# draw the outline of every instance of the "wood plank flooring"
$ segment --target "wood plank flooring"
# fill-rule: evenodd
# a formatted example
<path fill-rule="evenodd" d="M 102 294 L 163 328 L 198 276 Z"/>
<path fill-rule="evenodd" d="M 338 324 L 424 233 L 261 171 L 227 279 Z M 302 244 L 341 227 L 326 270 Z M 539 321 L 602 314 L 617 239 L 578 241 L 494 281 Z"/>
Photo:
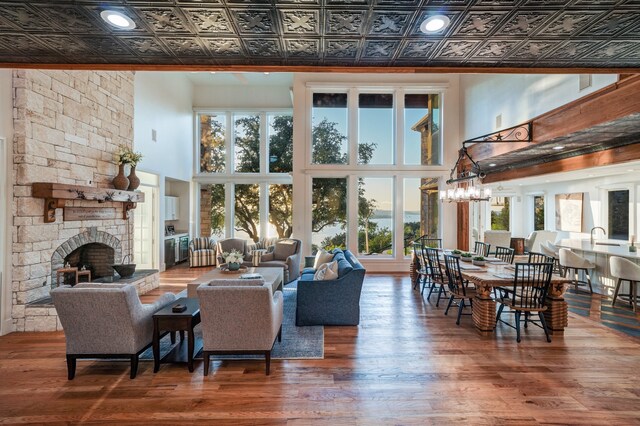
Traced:
<path fill-rule="evenodd" d="M 367 274 L 363 290 L 360 327 L 325 327 L 325 359 L 272 361 L 271 376 L 264 375 L 264 362 L 246 361 L 213 362 L 209 377 L 204 377 L 201 360 L 191 375 L 185 365 L 163 364 L 155 375 L 152 362 L 141 362 L 137 379 L 130 380 L 128 362 L 79 361 L 75 380 L 67 381 L 63 333 L 16 333 L 0 337 L 0 423 L 62 424 L 75 423 L 133 424 L 300 425 L 324 424 L 343 425 L 400 424 L 404 425 L 447 424 L 537 424 L 640 425 L 640 341 L 572 313 L 564 336 L 554 336 L 553 343 L 546 343 L 541 329 L 529 326 L 520 345 L 515 342 L 515 331 L 501 324 L 493 337 L 482 337 L 474 330 L 470 317 L 464 316 L 458 328 L 453 314 L 443 315 L 445 305 L 426 302 L 412 286 L 407 275 Z M 143 297 L 148 302 L 165 290 L 180 292 L 193 277 L 205 272 L 207 268 L 175 268 L 161 275 L 161 289 Z"/>

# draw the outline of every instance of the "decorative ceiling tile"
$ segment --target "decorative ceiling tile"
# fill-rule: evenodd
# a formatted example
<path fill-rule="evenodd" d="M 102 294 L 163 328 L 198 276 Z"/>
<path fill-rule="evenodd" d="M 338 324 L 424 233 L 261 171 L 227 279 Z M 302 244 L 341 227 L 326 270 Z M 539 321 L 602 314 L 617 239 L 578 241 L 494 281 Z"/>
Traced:
<path fill-rule="evenodd" d="M 241 9 L 232 9 L 232 15 L 241 34 L 274 34 L 275 30 L 273 24 L 273 20 L 269 10 Z"/>
<path fill-rule="evenodd" d="M 285 34 L 295 34 L 318 35 L 320 34 L 319 25 L 319 12 L 312 10 L 280 10 L 281 18 L 281 23 L 282 29 Z"/>
<path fill-rule="evenodd" d="M 325 0 L 326 5 L 331 6 L 358 6 L 369 5 L 374 1 L 370 0 Z"/>
<path fill-rule="evenodd" d="M 487 40 L 477 49 L 473 55 L 473 59 L 482 58 L 494 60 L 498 60 L 504 57 L 516 46 L 520 43 L 519 41 L 507 40 Z"/>
<path fill-rule="evenodd" d="M 321 0 L 275 0 L 276 4 L 280 5 L 280 4 L 289 6 L 292 5 L 304 5 L 306 6 L 311 5 L 315 5 L 319 6 L 321 4 Z"/>
<path fill-rule="evenodd" d="M 635 47 L 637 50 L 637 43 L 633 44 L 635 43 L 623 41 L 608 41 L 610 42 L 605 42 L 593 50 L 590 54 L 591 58 L 602 59 L 612 59 L 621 56 L 631 50 Z"/>
<path fill-rule="evenodd" d="M 101 26 L 96 26 L 95 23 L 91 17 L 83 12 L 83 9 L 77 6 L 67 6 L 55 5 L 57 6 L 42 5 L 41 10 L 45 15 L 54 20 L 63 28 L 70 33 L 94 33 L 102 31 Z"/>
<path fill-rule="evenodd" d="M 437 41 L 408 41 L 401 50 L 398 56 L 398 59 L 409 58 L 416 59 L 426 59 L 431 56 L 437 45 Z"/>
<path fill-rule="evenodd" d="M 572 41 L 565 42 L 555 50 L 546 55 L 545 59 L 554 59 L 566 61 L 567 60 L 574 60 L 581 57 L 596 46 L 600 42 L 587 40 L 578 40 Z"/>
<path fill-rule="evenodd" d="M 506 21 L 504 25 L 493 34 L 495 36 L 506 36 L 510 37 L 531 35 L 539 29 L 544 22 L 548 19 L 552 12 L 548 11 L 522 11 L 514 14 Z"/>
<path fill-rule="evenodd" d="M 143 18 L 137 16 L 131 8 L 125 7 L 118 7 L 110 6 L 109 9 L 120 12 L 131 18 L 135 24 L 135 28 L 128 30 L 117 29 L 105 23 L 99 14 L 104 10 L 104 7 L 98 6 L 83 6 L 83 10 L 85 13 L 93 18 L 94 27 L 105 29 L 101 32 L 105 34 L 110 33 L 118 36 L 125 34 L 151 35 L 150 30 Z"/>
<path fill-rule="evenodd" d="M 151 37 L 146 37 L 135 36 L 131 37 L 122 37 L 121 40 L 133 51 L 137 54 L 143 56 L 162 56 L 166 53 L 160 44 L 155 39 Z"/>
<path fill-rule="evenodd" d="M 61 53 L 68 56 L 83 55 L 89 53 L 93 53 L 91 48 L 82 42 L 75 38 L 70 36 L 49 36 L 46 40 L 46 44 L 51 48 L 56 50 Z"/>
<path fill-rule="evenodd" d="M 471 52 L 472 50 L 476 48 L 479 42 L 477 41 L 451 40 L 447 40 L 443 45 L 439 52 L 433 58 L 455 59 L 459 59 L 467 57 Z"/>
<path fill-rule="evenodd" d="M 0 52 L 12 52 L 16 51 L 29 55 L 50 55 L 54 53 L 51 49 L 26 35 L 12 34 L 2 34 L 0 37 Z"/>
<path fill-rule="evenodd" d="M 371 22 L 371 26 L 368 33 L 375 36 L 390 35 L 400 35 L 405 34 L 413 12 L 394 12 L 390 11 L 388 12 L 376 12 L 372 15 Z"/>
<path fill-rule="evenodd" d="M 313 39 L 289 39 L 285 40 L 285 44 L 287 55 L 288 57 L 299 58 L 313 58 L 319 56 L 319 40 Z"/>
<path fill-rule="evenodd" d="M 570 11 L 568 12 L 564 12 L 558 17 L 553 20 L 545 29 L 541 31 L 540 35 L 547 37 L 552 36 L 565 36 L 572 35 L 577 33 L 598 15 L 598 12 L 580 11 L 582 12 Z"/>
<path fill-rule="evenodd" d="M 80 39 L 85 45 L 89 46 L 92 51 L 100 54 L 101 55 L 125 55 L 130 54 L 129 50 L 124 47 L 118 40 L 117 38 L 109 37 L 104 37 L 84 36 Z"/>
<path fill-rule="evenodd" d="M 0 13 L 5 19 L 13 24 L 17 28 L 28 31 L 36 29 L 41 30 L 51 30 L 55 29 L 51 24 L 50 20 L 43 18 L 43 16 L 26 6 L 21 4 L 13 4 L 11 5 L 0 5 Z"/>
<path fill-rule="evenodd" d="M 495 29 L 497 25 L 505 16 L 505 12 L 470 12 L 467 16 L 458 26 L 455 32 L 456 35 L 465 36 L 469 36 L 488 35 Z"/>
<path fill-rule="evenodd" d="M 365 42 L 364 51 L 362 56 L 368 58 L 392 58 L 399 43 L 398 41 L 380 40 L 370 40 Z"/>
<path fill-rule="evenodd" d="M 201 56 L 206 54 L 203 48 L 195 39 L 184 37 L 165 37 L 161 39 L 167 47 L 177 56 L 188 56 L 192 55 L 197 56 Z"/>
<path fill-rule="evenodd" d="M 232 38 L 207 38 L 203 40 L 208 49 L 216 56 L 240 56 L 244 54 L 244 53 L 239 40 Z"/>
<path fill-rule="evenodd" d="M 186 24 L 173 8 L 134 8 L 137 14 L 156 32 L 170 33 L 189 32 Z"/>
<path fill-rule="evenodd" d="M 536 60 L 548 53 L 557 46 L 561 42 L 556 40 L 557 41 L 529 41 L 524 44 L 513 51 L 510 56 L 511 59 L 523 59 Z"/>
<path fill-rule="evenodd" d="M 190 8 L 184 10 L 185 15 L 191 20 L 197 32 L 202 35 L 208 33 L 229 33 L 233 32 L 229 19 L 224 9 L 197 8 Z"/>
<path fill-rule="evenodd" d="M 361 34 L 364 20 L 364 11 L 329 10 L 327 13 L 325 34 L 330 35 L 348 35 Z"/>
<path fill-rule="evenodd" d="M 266 39 L 243 39 L 244 43 L 250 55 L 255 56 L 277 57 L 281 56 L 281 50 L 277 39 Z"/>
<path fill-rule="evenodd" d="M 334 39 L 336 40 L 327 39 L 329 40 L 325 40 L 325 57 L 332 58 L 355 58 L 359 50 L 359 42 L 356 40 Z"/>
<path fill-rule="evenodd" d="M 413 7 L 418 6 L 421 2 L 421 0 L 376 0 L 376 5 L 387 6 L 411 7 Z"/>
<path fill-rule="evenodd" d="M 622 11 L 618 11 L 609 14 L 599 21 L 589 26 L 581 35 L 596 36 L 611 36 L 616 33 L 623 32 L 632 27 L 637 26 L 640 21 L 640 12 Z"/>

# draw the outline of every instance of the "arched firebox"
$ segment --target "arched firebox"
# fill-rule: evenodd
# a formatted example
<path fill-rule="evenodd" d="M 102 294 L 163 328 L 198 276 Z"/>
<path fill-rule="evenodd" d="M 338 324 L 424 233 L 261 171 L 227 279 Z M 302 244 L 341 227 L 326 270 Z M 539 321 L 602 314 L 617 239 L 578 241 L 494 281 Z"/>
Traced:
<path fill-rule="evenodd" d="M 108 276 L 112 276 L 114 272 L 111 266 L 117 258 L 119 261 L 122 257 L 122 252 L 121 241 L 116 237 L 108 233 L 92 228 L 89 230 L 72 237 L 57 248 L 54 252 L 51 259 L 52 273 L 51 277 L 52 289 L 60 285 L 57 281 L 57 271 L 62 268 L 67 264 L 72 267 L 77 267 L 79 270 L 84 269 L 91 271 L 92 279 Z"/>

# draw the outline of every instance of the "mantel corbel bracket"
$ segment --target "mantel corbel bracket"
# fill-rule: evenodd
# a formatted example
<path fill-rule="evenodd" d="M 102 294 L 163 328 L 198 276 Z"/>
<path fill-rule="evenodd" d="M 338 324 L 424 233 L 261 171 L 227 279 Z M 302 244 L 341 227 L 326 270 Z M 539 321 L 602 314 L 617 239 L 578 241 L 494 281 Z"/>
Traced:
<path fill-rule="evenodd" d="M 55 216 L 57 208 L 62 208 L 65 204 L 65 200 L 61 199 L 51 198 L 45 198 L 44 207 L 44 223 L 52 223 L 56 221 L 56 217 Z"/>
<path fill-rule="evenodd" d="M 127 202 L 123 203 L 123 219 L 127 221 L 128 217 L 129 211 L 135 209 L 137 205 L 137 203 L 133 202 Z"/>

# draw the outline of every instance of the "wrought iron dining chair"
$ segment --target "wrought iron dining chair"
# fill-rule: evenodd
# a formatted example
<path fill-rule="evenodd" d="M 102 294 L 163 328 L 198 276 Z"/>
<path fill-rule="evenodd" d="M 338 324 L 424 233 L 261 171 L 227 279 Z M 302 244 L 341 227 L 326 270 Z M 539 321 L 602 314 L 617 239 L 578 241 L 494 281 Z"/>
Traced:
<path fill-rule="evenodd" d="M 477 256 L 488 256 L 490 251 L 491 245 L 491 244 L 486 243 L 478 241 L 475 241 L 474 251 Z"/>
<path fill-rule="evenodd" d="M 554 257 L 550 256 L 548 256 L 545 254 L 537 252 L 529 252 L 529 256 L 527 264 L 528 263 L 554 263 L 555 259 Z"/>
<path fill-rule="evenodd" d="M 423 290 L 429 279 L 428 265 L 423 253 L 422 244 L 419 242 L 413 242 L 413 248 L 414 252 L 418 261 L 418 264 L 415 271 L 416 273 L 416 279 L 412 286 L 414 290 L 420 286 L 421 282 Z"/>
<path fill-rule="evenodd" d="M 524 328 L 527 328 L 528 323 L 532 323 L 543 328 L 548 343 L 552 341 L 549 332 L 543 313 L 547 310 L 546 301 L 546 297 L 549 289 L 553 267 L 553 263 L 547 262 L 545 263 L 516 263 L 516 266 L 513 286 L 503 297 L 498 300 L 500 304 L 496 318 L 496 323 L 501 322 L 511 327 L 516 329 L 517 337 L 517 342 L 521 343 L 521 333 L 520 326 L 522 313 L 524 313 Z M 501 316 L 505 307 L 509 308 L 511 313 L 515 314 L 515 326 L 502 320 Z M 531 318 L 532 313 L 537 313 L 539 318 L 539 323 Z"/>
<path fill-rule="evenodd" d="M 448 283 L 448 279 L 445 273 L 443 273 L 439 258 L 439 252 L 436 248 L 422 248 L 427 261 L 430 273 L 430 283 L 431 283 L 427 297 L 428 302 L 429 301 L 433 291 L 437 288 L 438 295 L 437 296 L 436 307 L 439 307 L 440 300 L 443 294 L 446 295 L 446 291 L 445 287 Z"/>
<path fill-rule="evenodd" d="M 515 250 L 511 248 L 507 247 L 496 246 L 495 257 L 501 260 L 510 264 L 513 263 Z"/>
<path fill-rule="evenodd" d="M 442 249 L 442 239 L 437 238 L 433 238 L 427 235 L 422 235 L 424 236 L 420 237 L 420 242 L 423 247 Z"/>
<path fill-rule="evenodd" d="M 469 299 L 469 305 L 472 309 L 473 305 L 472 299 L 476 296 L 475 288 L 469 287 L 468 282 L 462 276 L 459 262 L 459 258 L 449 255 L 445 255 L 445 264 L 448 281 L 447 285 L 449 290 L 450 296 L 445 315 L 447 315 L 449 310 L 455 299 L 459 299 L 458 306 L 458 314 L 456 324 L 460 324 L 461 315 L 463 315 L 463 311 L 466 306 L 465 300 Z M 471 311 L 470 313 L 464 315 L 471 315 Z"/>

